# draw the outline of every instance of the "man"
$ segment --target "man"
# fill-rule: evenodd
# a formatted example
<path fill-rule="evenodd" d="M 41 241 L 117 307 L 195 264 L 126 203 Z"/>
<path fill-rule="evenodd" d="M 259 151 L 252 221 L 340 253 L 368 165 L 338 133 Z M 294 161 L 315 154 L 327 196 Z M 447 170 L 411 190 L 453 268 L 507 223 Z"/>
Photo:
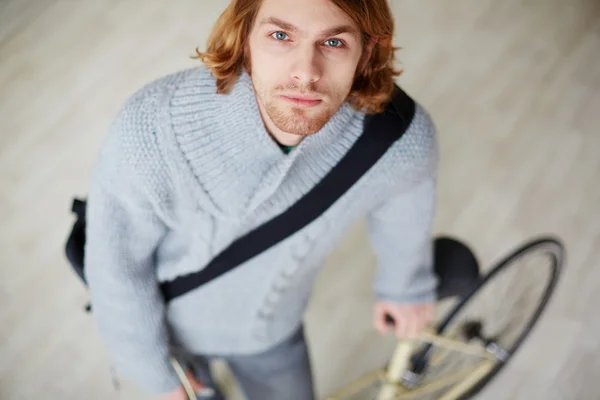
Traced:
<path fill-rule="evenodd" d="M 384 322 L 386 313 L 395 319 L 394 332 L 400 338 L 417 334 L 432 318 L 436 281 L 432 266 L 431 241 L 437 158 L 434 126 L 420 105 L 409 128 L 366 175 L 316 221 L 232 271 L 166 304 L 158 288 L 159 283 L 199 270 L 232 241 L 290 207 L 325 176 L 362 133 L 364 115 L 383 110 L 393 88 L 393 20 L 385 0 L 356 1 L 338 0 L 236 0 L 224 11 L 212 33 L 206 53 L 199 53 L 203 65 L 158 79 L 129 98 L 112 125 L 96 165 L 88 199 L 85 261 L 94 312 L 100 331 L 120 371 L 143 388 L 171 400 L 187 398 L 170 357 L 184 364 L 196 390 L 213 385 L 207 362 L 217 356 L 226 360 L 249 400 L 314 399 L 310 363 L 302 328 L 302 319 L 314 279 L 325 258 L 350 224 L 365 215 L 378 264 L 374 285 L 376 297 L 373 316 L 374 327 L 382 333 L 392 328 Z"/>

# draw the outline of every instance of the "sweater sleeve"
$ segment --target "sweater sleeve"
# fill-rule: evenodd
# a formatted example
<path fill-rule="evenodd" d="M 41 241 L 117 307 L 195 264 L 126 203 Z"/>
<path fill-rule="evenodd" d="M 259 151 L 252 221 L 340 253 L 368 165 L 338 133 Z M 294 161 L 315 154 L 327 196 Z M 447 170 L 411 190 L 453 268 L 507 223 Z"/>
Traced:
<path fill-rule="evenodd" d="M 434 270 L 432 249 L 432 226 L 434 211 L 435 179 L 429 177 L 407 191 L 390 199 L 368 216 L 368 229 L 373 249 L 377 257 L 377 267 L 374 284 L 375 294 L 378 300 L 382 300 L 400 303 L 415 303 L 435 301 L 435 291 L 437 280 Z"/>
<path fill-rule="evenodd" d="M 415 303 L 435 301 L 436 297 L 437 278 L 433 263 L 434 258 L 432 234 L 436 201 L 436 178 L 438 159 L 438 152 L 434 125 L 428 114 L 419 106 L 416 115 L 410 128 L 401 140 L 396 149 L 396 164 L 395 173 L 401 189 L 394 195 L 384 201 L 367 216 L 367 228 L 372 247 L 377 259 L 377 266 L 374 282 L 374 290 L 376 299 L 400 303 Z"/>
<path fill-rule="evenodd" d="M 88 196 L 86 219 L 85 273 L 91 296 L 92 312 L 101 336 L 119 373 L 149 392 L 162 393 L 174 390 L 179 384 L 177 376 L 170 363 L 167 330 L 164 316 L 165 310 L 156 275 L 156 250 L 167 229 L 156 211 L 157 195 L 162 185 L 161 165 L 152 131 L 152 107 L 154 103 L 151 97 L 140 96 L 130 101 L 117 117 L 101 150 L 94 172 Z"/>

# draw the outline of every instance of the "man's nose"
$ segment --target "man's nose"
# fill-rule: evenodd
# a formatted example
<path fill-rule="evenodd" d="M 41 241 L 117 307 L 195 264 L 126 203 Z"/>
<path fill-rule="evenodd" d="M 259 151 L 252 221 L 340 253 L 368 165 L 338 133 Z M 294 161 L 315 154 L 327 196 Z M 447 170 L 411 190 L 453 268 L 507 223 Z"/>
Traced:
<path fill-rule="evenodd" d="M 308 47 L 303 49 L 298 49 L 298 54 L 292 69 L 291 78 L 302 86 L 308 86 L 315 83 L 321 78 L 322 70 L 321 62 L 319 52 L 313 47 Z"/>

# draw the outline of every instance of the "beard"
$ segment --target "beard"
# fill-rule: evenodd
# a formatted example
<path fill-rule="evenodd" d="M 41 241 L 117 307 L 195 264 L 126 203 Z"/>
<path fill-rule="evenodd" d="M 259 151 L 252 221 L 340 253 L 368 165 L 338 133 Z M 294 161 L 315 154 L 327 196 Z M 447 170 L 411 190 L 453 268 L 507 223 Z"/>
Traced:
<path fill-rule="evenodd" d="M 321 130 L 325 124 L 329 121 L 336 111 L 327 105 L 321 104 L 317 106 L 318 110 L 314 110 L 301 108 L 290 105 L 279 104 L 274 100 L 266 102 L 265 107 L 267 114 L 277 128 L 287 133 L 302 136 L 309 136 Z"/>
<path fill-rule="evenodd" d="M 321 130 L 337 111 L 343 102 L 344 97 L 343 93 L 322 91 L 318 91 L 313 88 L 303 88 L 296 85 L 278 85 L 270 89 L 264 87 L 258 82 L 254 82 L 258 99 L 262 104 L 267 115 L 274 125 L 283 132 L 304 137 L 314 134 Z M 301 93 L 309 95 L 316 95 L 324 100 L 321 103 L 313 107 L 297 107 L 279 98 L 277 95 L 288 92 Z M 337 103 L 332 99 L 340 99 Z"/>

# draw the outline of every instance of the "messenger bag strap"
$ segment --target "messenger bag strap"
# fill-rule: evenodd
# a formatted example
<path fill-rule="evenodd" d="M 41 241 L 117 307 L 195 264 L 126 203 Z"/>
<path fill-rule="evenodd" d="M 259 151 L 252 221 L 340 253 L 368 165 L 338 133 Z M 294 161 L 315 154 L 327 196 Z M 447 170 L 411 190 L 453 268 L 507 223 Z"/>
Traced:
<path fill-rule="evenodd" d="M 411 124 L 415 111 L 415 102 L 399 87 L 395 86 L 392 98 L 382 113 L 366 115 L 363 132 L 347 153 L 330 171 L 326 176 L 295 204 L 282 213 L 234 241 L 199 271 L 181 276 L 161 284 L 161 290 L 167 302 L 187 293 L 228 272 L 280 242 L 309 224 L 316 219 L 329 208 L 382 157 L 389 147 L 401 137 Z"/>

